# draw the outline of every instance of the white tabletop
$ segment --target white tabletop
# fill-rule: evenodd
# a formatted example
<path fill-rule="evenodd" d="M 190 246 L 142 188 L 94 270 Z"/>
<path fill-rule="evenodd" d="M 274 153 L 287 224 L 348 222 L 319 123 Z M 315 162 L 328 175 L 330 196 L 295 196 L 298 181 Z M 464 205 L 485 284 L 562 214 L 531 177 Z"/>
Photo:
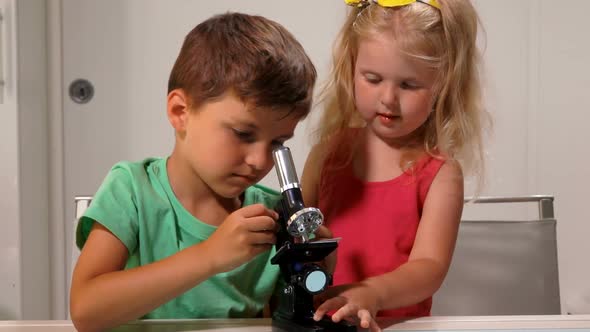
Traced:
<path fill-rule="evenodd" d="M 590 315 L 557 315 L 555 316 L 470 316 L 426 317 L 401 321 L 381 321 L 380 324 L 384 331 L 442 331 L 482 330 L 505 332 L 509 331 L 548 332 L 561 331 L 571 329 L 577 332 L 590 332 Z M 113 330 L 126 332 L 137 331 L 157 332 L 170 331 L 249 332 L 271 332 L 270 319 L 207 319 L 205 320 L 149 320 L 136 322 L 122 326 Z M 0 321 L 0 332 L 14 331 L 19 332 L 72 332 L 76 331 L 70 321 Z"/>

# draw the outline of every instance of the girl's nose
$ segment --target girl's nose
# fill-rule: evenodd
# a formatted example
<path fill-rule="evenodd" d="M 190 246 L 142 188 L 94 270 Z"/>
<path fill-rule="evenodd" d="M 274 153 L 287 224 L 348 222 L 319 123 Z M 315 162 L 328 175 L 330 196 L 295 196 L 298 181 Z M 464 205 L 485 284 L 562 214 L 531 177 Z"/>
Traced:
<path fill-rule="evenodd" d="M 396 103 L 397 97 L 397 88 L 391 85 L 384 85 L 380 96 L 380 103 L 385 106 L 388 110 L 394 109 Z"/>

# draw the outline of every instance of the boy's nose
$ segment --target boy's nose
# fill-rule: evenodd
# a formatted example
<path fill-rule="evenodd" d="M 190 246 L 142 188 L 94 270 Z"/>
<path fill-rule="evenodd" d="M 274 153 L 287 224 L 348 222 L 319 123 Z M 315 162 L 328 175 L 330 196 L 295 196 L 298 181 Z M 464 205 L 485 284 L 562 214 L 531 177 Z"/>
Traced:
<path fill-rule="evenodd" d="M 265 144 L 255 144 L 248 153 L 245 160 L 248 165 L 254 169 L 258 171 L 266 170 L 268 168 L 272 167 L 273 160 L 272 162 L 271 148 L 266 146 Z"/>

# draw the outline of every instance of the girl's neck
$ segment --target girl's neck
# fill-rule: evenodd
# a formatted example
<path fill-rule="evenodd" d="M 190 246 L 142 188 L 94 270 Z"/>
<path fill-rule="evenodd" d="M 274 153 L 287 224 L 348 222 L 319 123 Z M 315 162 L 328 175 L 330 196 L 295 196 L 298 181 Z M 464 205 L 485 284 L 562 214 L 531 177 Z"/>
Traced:
<path fill-rule="evenodd" d="M 357 176 L 366 181 L 386 181 L 394 178 L 402 174 L 405 170 L 403 164 L 407 162 L 407 157 L 412 156 L 416 157 L 422 154 L 423 150 L 421 144 L 411 143 L 415 141 L 408 136 L 402 139 L 388 140 L 384 140 L 366 128 L 361 129 L 360 136 L 353 153 L 353 168 Z"/>
<path fill-rule="evenodd" d="M 239 197 L 231 198 L 222 197 L 217 194 L 194 172 L 186 161 L 179 157 L 177 151 L 173 151 L 172 155 L 168 159 L 166 167 L 167 167 L 168 179 L 173 192 L 178 200 L 188 212 L 198 219 L 206 223 L 216 226 L 220 224 L 229 214 L 238 209 L 241 205 L 241 200 Z"/>

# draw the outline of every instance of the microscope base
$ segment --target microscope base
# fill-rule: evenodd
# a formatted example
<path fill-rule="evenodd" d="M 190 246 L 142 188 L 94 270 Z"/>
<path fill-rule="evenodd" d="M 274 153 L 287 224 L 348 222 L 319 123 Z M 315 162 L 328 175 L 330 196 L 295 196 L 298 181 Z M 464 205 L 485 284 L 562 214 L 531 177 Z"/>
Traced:
<path fill-rule="evenodd" d="M 317 322 L 312 319 L 301 319 L 297 320 L 273 317 L 272 322 L 272 331 L 275 332 L 356 332 L 357 330 L 356 326 L 344 321 L 336 323 L 332 321 L 328 318 L 324 318 Z"/>

